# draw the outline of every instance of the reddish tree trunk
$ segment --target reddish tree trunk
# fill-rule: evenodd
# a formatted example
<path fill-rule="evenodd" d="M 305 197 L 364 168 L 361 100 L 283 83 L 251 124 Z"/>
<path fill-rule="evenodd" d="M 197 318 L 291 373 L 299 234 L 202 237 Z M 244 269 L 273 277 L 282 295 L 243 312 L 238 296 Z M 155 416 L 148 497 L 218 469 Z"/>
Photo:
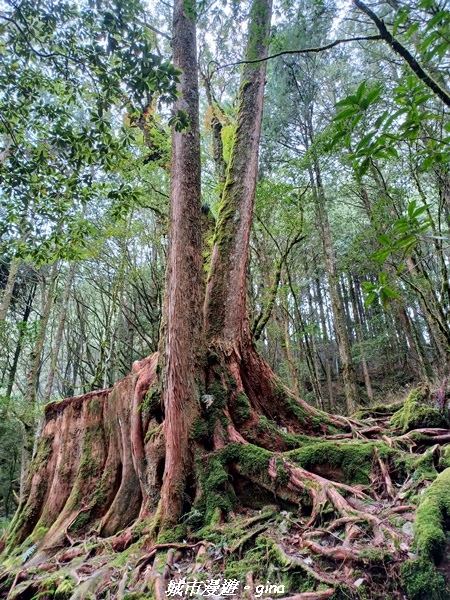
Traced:
<path fill-rule="evenodd" d="M 202 324 L 203 278 L 200 185 L 200 147 L 198 113 L 198 93 L 195 1 L 176 0 L 174 10 L 172 48 L 174 65 L 182 71 L 179 91 L 181 95 L 174 108 L 175 112 L 183 110 L 189 117 L 189 128 L 182 132 L 173 131 L 172 152 L 169 246 L 167 264 L 164 312 L 163 317 L 164 329 L 162 380 L 162 403 L 165 416 L 164 427 L 166 442 L 166 459 L 159 511 L 160 522 L 167 526 L 177 521 L 182 507 L 182 494 L 192 458 L 189 446 L 189 432 L 198 410 L 200 397 L 200 368 L 202 357 Z"/>

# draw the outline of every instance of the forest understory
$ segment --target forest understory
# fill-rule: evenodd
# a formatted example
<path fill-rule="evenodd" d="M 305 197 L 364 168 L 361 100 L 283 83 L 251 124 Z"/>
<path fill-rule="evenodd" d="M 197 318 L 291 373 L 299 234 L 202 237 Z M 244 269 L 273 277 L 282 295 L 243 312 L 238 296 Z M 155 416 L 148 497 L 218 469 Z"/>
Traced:
<path fill-rule="evenodd" d="M 402 402 L 364 409 L 349 418 L 323 413 L 292 396 L 267 369 L 265 362 L 253 353 L 253 368 L 245 368 L 237 355 L 210 352 L 206 372 L 206 393 L 202 398 L 201 413 L 189 435 L 194 452 L 194 469 L 188 475 L 183 504 L 183 516 L 175 528 L 158 525 L 157 509 L 164 463 L 164 428 L 155 379 L 157 354 L 133 365 L 133 373 L 110 389 L 52 403 L 46 407 L 44 426 L 28 480 L 25 498 L 1 544 L 0 597 L 9 599 L 154 598 L 176 597 L 295 598 L 299 600 L 333 598 L 405 598 L 411 600 L 448 598 L 449 551 L 446 525 L 450 512 L 450 434 L 447 403 L 450 394 L 445 380 L 437 390 L 421 384 Z"/>

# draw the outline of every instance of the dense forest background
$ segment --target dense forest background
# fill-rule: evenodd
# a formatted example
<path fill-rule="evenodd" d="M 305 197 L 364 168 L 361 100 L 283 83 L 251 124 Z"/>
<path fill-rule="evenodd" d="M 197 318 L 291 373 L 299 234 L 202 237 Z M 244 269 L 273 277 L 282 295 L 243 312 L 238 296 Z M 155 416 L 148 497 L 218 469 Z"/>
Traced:
<path fill-rule="evenodd" d="M 381 35 L 376 23 L 361 7 L 326 1 L 304 0 L 278 3 L 275 14 L 268 65 L 262 141 L 247 290 L 254 333 L 260 352 L 284 382 L 312 405 L 343 415 L 362 405 L 391 402 L 419 381 L 439 382 L 448 370 L 450 343 L 449 303 L 450 133 L 447 91 L 450 13 L 445 4 L 429 0 L 413 3 L 381 2 L 373 8 L 442 93 L 441 97 Z M 0 359 L 0 526 L 5 526 L 17 507 L 24 433 L 37 433 L 43 406 L 50 401 L 109 387 L 129 373 L 133 362 L 158 350 L 166 257 L 171 127 L 185 128 L 184 114 L 172 112 L 177 74 L 170 62 L 170 5 L 164 1 L 144 6 L 135 0 L 98 3 L 57 3 L 26 0 L 17 5 L 5 3 L 0 18 Z M 198 19 L 203 172 L 202 191 L 205 253 L 207 257 L 237 117 L 239 64 L 245 42 L 248 2 L 201 3 Z"/>

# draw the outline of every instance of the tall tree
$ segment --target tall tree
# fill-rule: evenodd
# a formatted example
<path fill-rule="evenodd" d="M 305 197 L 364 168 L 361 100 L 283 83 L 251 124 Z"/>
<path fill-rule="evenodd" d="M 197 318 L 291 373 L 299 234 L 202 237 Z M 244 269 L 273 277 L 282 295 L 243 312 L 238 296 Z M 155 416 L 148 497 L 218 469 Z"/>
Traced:
<path fill-rule="evenodd" d="M 180 97 L 175 106 L 175 111 L 184 111 L 188 118 L 188 130 L 181 132 L 174 131 L 172 141 L 170 223 L 163 322 L 162 357 L 163 368 L 162 381 L 162 405 L 165 417 L 164 428 L 166 447 L 165 466 L 159 512 L 162 526 L 168 527 L 177 522 L 182 509 L 182 496 L 179 491 L 185 488 L 187 475 L 191 468 L 193 458 L 189 442 L 189 433 L 199 412 L 201 389 L 201 375 L 203 340 L 202 335 L 203 272 L 201 219 L 199 111 L 196 34 L 196 2 L 192 0 L 176 0 L 174 7 L 173 32 L 172 44 L 174 65 L 181 70 Z"/>
<path fill-rule="evenodd" d="M 253 344 L 246 304 L 246 283 L 249 244 L 257 171 L 272 0 L 252 0 L 246 58 L 241 81 L 237 122 L 217 222 L 210 271 L 205 290 L 202 275 L 202 252 L 197 78 L 195 40 L 196 2 L 175 0 L 173 42 L 174 60 L 182 70 L 173 132 L 170 230 L 160 353 L 134 363 L 132 373 L 112 387 L 47 405 L 44 425 L 28 486 L 4 543 L 18 574 L 1 574 L 0 590 L 20 585 L 27 567 L 19 566 L 22 542 L 30 536 L 31 546 L 22 558 L 26 563 L 32 554 L 32 567 L 48 565 L 49 554 L 58 553 L 67 540 L 71 545 L 49 569 L 82 555 L 95 569 L 71 598 L 111 593 L 124 598 L 127 585 L 133 585 L 159 550 L 178 545 L 185 551 L 186 522 L 195 520 L 213 532 L 223 519 L 236 517 L 234 510 L 246 498 L 251 507 L 265 504 L 268 499 L 307 509 L 307 518 L 302 525 L 302 545 L 326 561 L 328 566 L 312 567 L 303 558 L 291 559 L 273 542 L 282 561 L 299 566 L 317 582 L 330 586 L 316 591 L 315 598 L 331 597 L 352 576 L 348 570 L 331 574 L 328 561 L 353 561 L 363 569 L 373 560 L 375 547 L 377 560 L 399 563 L 405 559 L 405 549 L 399 545 L 400 528 L 386 520 L 411 508 L 401 504 L 379 515 L 386 502 L 410 491 L 424 461 L 428 472 L 438 442 L 447 442 L 445 403 L 446 386 L 433 395 L 427 387 L 412 395 L 405 408 L 394 407 L 392 425 L 403 431 L 400 439 L 374 442 L 373 437 L 386 431 L 383 425 L 366 424 L 318 411 L 291 394 L 274 375 Z M 436 522 L 430 538 L 427 501 L 418 521 L 417 539 L 430 579 L 436 573 L 433 560 L 445 551 L 444 521 L 448 468 L 425 494 L 428 502 L 438 497 L 432 514 Z M 128 562 L 120 579 L 108 577 L 117 567 L 107 554 L 100 570 L 95 556 L 78 542 L 78 534 L 90 532 L 112 537 L 107 543 L 108 553 L 128 548 L 138 538 L 140 544 L 124 556 L 137 568 L 129 582 Z M 419 428 L 421 444 L 435 444 L 433 452 L 412 460 L 410 450 L 417 446 L 410 431 L 420 425 L 410 415 L 417 404 L 436 427 Z M 324 532 L 312 528 L 330 512 L 335 516 L 329 531 L 341 527 L 345 536 L 341 545 L 333 532 L 334 546 L 319 543 Z M 48 577 L 34 571 L 34 579 L 16 591 L 23 596 L 48 591 Z M 165 596 L 157 558 L 145 575 L 154 583 L 156 597 Z M 229 550 L 239 549 L 261 530 L 259 525 Z M 394 489 L 391 476 L 394 472 L 404 485 L 399 495 Z M 251 524 L 265 518 L 267 510 L 249 520 Z M 359 595 L 360 578 L 350 585 Z M 173 554 L 166 559 L 169 573 Z M 368 488 L 362 493 L 361 480 Z"/>

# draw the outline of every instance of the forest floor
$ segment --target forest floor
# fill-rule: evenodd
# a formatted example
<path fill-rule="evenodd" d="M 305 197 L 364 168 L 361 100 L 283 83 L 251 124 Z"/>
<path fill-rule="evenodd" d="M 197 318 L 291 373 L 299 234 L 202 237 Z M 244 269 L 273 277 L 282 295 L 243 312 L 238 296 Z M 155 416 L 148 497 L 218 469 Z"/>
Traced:
<path fill-rule="evenodd" d="M 416 389 L 401 403 L 365 409 L 348 421 L 348 432 L 303 439 L 303 444 L 286 452 L 271 452 L 249 444 L 232 444 L 209 456 L 206 491 L 216 498 L 227 495 L 231 489 L 239 501 L 231 511 L 216 510 L 205 526 L 205 513 L 192 506 L 175 530 L 154 537 L 150 520 L 141 519 L 112 537 L 100 537 L 98 523 L 81 524 L 81 508 L 60 533 L 58 544 L 46 544 L 46 538 L 35 531 L 22 544 L 0 560 L 0 598 L 19 600 L 49 599 L 64 600 L 101 599 L 133 600 L 174 598 L 253 599 L 332 600 L 355 599 L 441 600 L 450 599 L 450 538 L 446 531 L 450 514 L 450 434 L 447 403 L 448 395 L 446 385 L 432 392 L 424 385 Z M 237 461 L 236 446 L 242 454 Z"/>

